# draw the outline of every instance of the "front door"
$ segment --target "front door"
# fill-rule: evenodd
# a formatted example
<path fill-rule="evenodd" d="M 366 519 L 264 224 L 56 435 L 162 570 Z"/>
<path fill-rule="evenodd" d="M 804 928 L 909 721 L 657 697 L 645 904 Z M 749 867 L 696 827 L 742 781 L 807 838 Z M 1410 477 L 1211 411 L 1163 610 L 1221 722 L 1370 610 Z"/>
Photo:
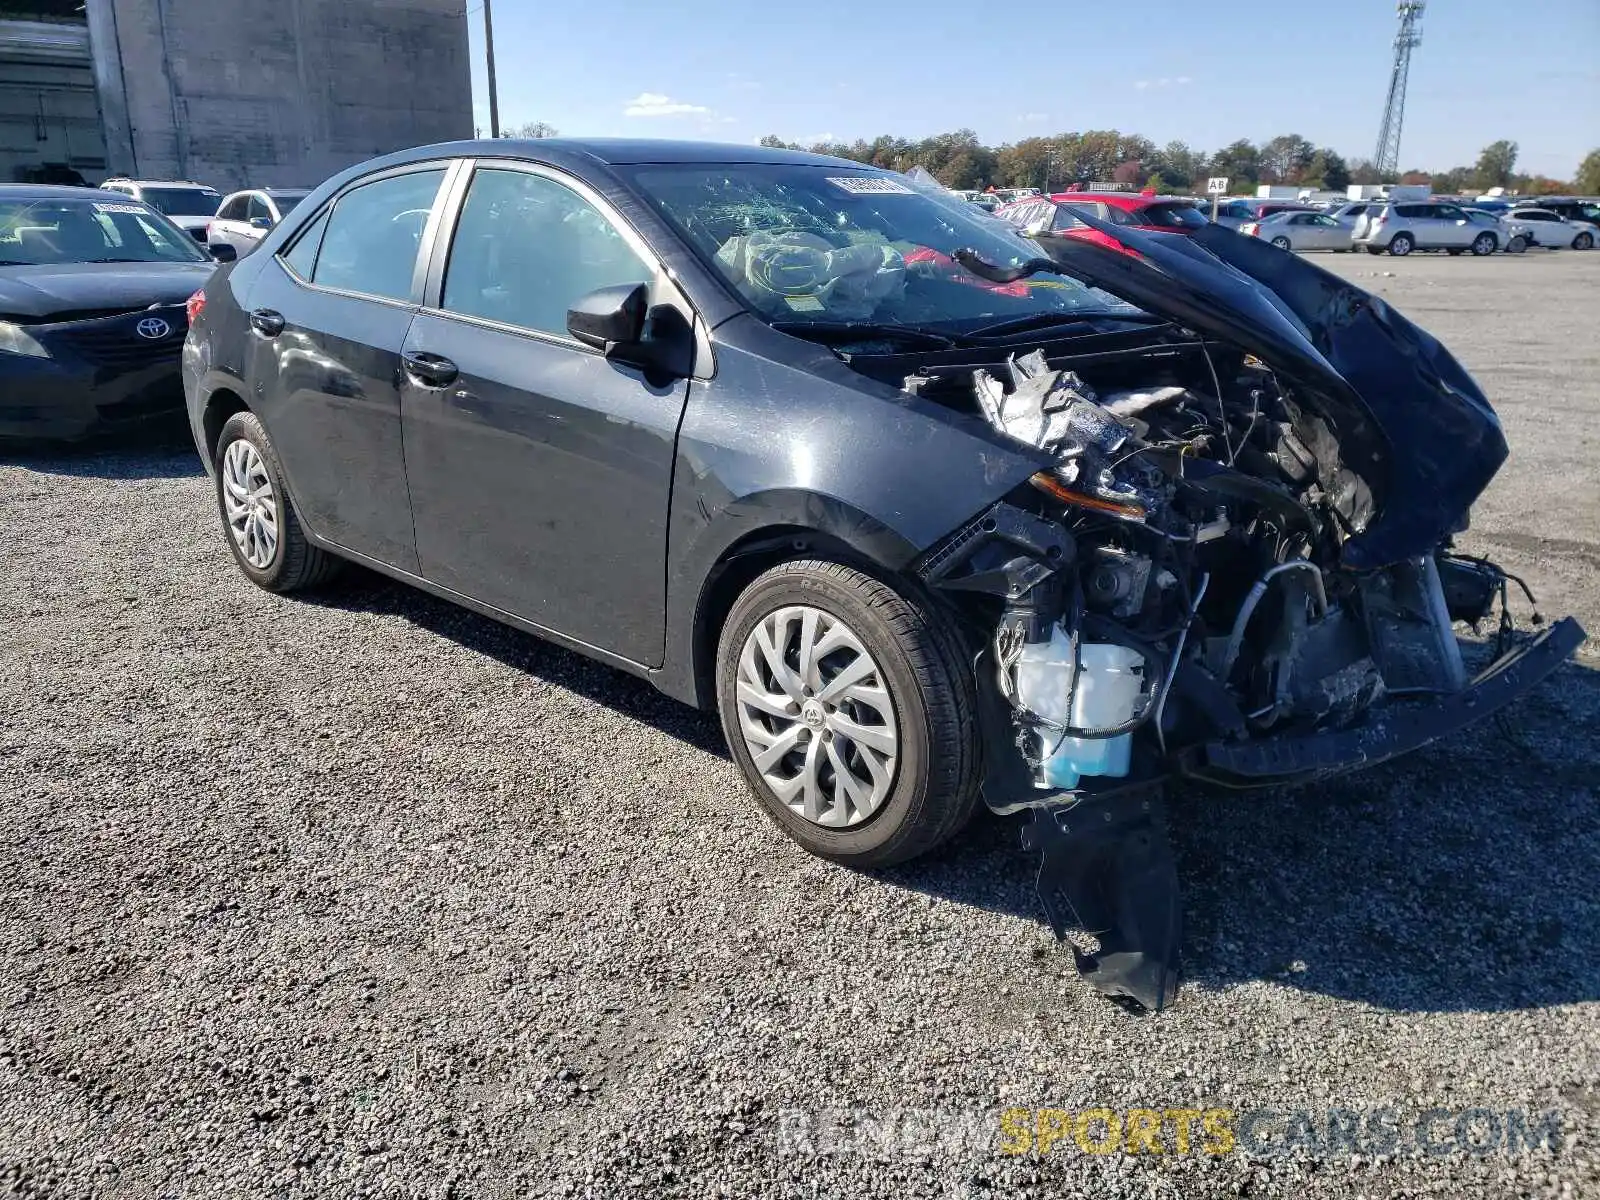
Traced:
<path fill-rule="evenodd" d="M 421 572 L 425 578 L 547 629 L 634 662 L 658 666 L 663 654 L 666 535 L 675 437 L 687 394 L 687 382 L 653 386 L 634 368 L 614 363 L 567 334 L 565 313 L 580 297 L 605 286 L 647 282 L 654 302 L 686 307 L 644 243 L 593 194 L 549 169 L 504 165 L 478 166 L 462 205 L 437 293 L 437 305 L 420 312 L 406 339 L 402 403 L 405 453 Z"/>
<path fill-rule="evenodd" d="M 419 246 L 446 172 L 442 165 L 425 165 L 351 187 L 264 267 L 246 299 L 252 331 L 248 379 L 255 395 L 251 403 L 278 449 L 293 502 L 311 532 L 340 546 L 415 574 L 417 563 L 401 441 L 400 353 L 420 295 Z"/>

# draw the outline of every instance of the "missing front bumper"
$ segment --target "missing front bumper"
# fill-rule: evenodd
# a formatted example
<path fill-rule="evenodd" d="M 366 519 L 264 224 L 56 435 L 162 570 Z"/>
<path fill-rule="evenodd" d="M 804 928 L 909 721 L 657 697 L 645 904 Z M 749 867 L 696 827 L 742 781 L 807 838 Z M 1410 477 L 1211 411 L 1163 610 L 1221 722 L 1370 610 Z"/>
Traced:
<path fill-rule="evenodd" d="M 1528 693 L 1559 668 L 1586 638 L 1584 630 L 1575 619 L 1567 616 L 1495 661 L 1462 691 L 1419 705 L 1392 704 L 1374 713 L 1364 724 L 1352 729 L 1230 743 L 1217 741 L 1201 744 L 1179 758 L 1180 773 L 1224 786 L 1253 787 L 1286 782 L 1308 782 L 1381 763 L 1418 749 L 1490 715 Z"/>

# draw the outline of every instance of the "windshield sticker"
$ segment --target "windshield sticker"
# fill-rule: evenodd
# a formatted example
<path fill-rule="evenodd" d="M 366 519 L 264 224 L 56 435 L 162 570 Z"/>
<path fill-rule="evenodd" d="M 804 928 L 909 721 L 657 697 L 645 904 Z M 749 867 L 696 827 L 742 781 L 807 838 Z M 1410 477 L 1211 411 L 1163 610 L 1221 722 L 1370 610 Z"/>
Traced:
<path fill-rule="evenodd" d="M 143 215 L 148 211 L 142 206 L 135 204 L 101 203 L 96 202 L 93 206 L 96 211 L 104 213 L 117 213 Z"/>
<path fill-rule="evenodd" d="M 791 310 L 799 312 L 810 312 L 823 311 L 824 305 L 820 298 L 813 296 L 788 296 L 783 298 Z"/>
<path fill-rule="evenodd" d="M 896 180 L 877 177 L 852 176 L 848 177 L 827 177 L 827 182 L 848 193 L 857 195 L 878 194 L 899 194 L 912 195 L 916 194 L 914 189 Z"/>

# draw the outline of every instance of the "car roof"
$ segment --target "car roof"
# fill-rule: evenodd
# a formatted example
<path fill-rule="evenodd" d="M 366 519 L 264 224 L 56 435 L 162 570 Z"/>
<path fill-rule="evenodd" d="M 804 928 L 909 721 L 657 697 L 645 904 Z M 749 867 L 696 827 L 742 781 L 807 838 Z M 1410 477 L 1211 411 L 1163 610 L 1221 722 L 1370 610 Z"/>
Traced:
<path fill-rule="evenodd" d="M 109 202 L 100 188 L 87 186 L 0 184 L 0 199 L 16 200 L 65 199 L 92 199 L 97 202 L 105 203 Z"/>
<path fill-rule="evenodd" d="M 579 155 L 607 165 L 624 165 L 696 163 L 802 164 L 851 167 L 866 170 L 880 169 L 868 164 L 822 155 L 751 145 L 682 140 L 620 138 L 552 138 L 548 139 L 482 139 L 420 147 L 393 157 L 403 162 L 443 156 L 521 157 L 555 162 Z"/>
<path fill-rule="evenodd" d="M 1116 192 L 1064 192 L 1051 195 L 1048 199 L 1059 203 L 1082 202 L 1101 202 L 1117 208 L 1130 209 L 1161 203 L 1177 203 L 1192 204 L 1196 203 L 1192 198 L 1169 195 L 1147 195 L 1140 193 Z"/>

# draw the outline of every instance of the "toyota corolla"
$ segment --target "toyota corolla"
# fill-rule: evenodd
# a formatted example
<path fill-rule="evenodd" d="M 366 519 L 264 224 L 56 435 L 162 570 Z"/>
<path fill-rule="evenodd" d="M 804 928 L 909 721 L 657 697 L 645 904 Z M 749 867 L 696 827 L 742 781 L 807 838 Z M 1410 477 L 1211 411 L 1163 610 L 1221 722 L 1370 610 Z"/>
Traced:
<path fill-rule="evenodd" d="M 1508 449 L 1490 403 L 1446 350 L 1379 299 L 1272 247 L 1212 225 L 1175 237 L 1086 220 L 1120 247 L 1064 238 L 1041 244 L 891 173 L 828 158 L 742 146 L 553 141 L 459 143 L 410 151 L 352 169 L 315 192 L 245 260 L 219 270 L 196 299 L 184 363 L 190 422 L 214 483 L 224 541 L 247 578 L 280 593 L 321 584 L 350 560 L 646 678 L 672 696 L 719 712 L 732 756 L 772 820 L 811 852 L 864 868 L 913 859 L 957 835 L 978 806 L 1030 816 L 1025 839 L 1042 854 L 1041 896 L 1052 927 L 1096 936 L 1079 965 L 1095 987 L 1153 1008 L 1170 1001 L 1177 976 L 1178 890 L 1160 804 L 1164 784 L 1189 777 L 1239 787 L 1319 778 L 1407 753 L 1511 702 L 1556 669 L 1584 636 L 1570 619 L 1525 637 L 1509 628 L 1504 573 L 1451 547 Z M 1454 628 L 1500 615 L 1492 664 L 1471 672 Z"/>

